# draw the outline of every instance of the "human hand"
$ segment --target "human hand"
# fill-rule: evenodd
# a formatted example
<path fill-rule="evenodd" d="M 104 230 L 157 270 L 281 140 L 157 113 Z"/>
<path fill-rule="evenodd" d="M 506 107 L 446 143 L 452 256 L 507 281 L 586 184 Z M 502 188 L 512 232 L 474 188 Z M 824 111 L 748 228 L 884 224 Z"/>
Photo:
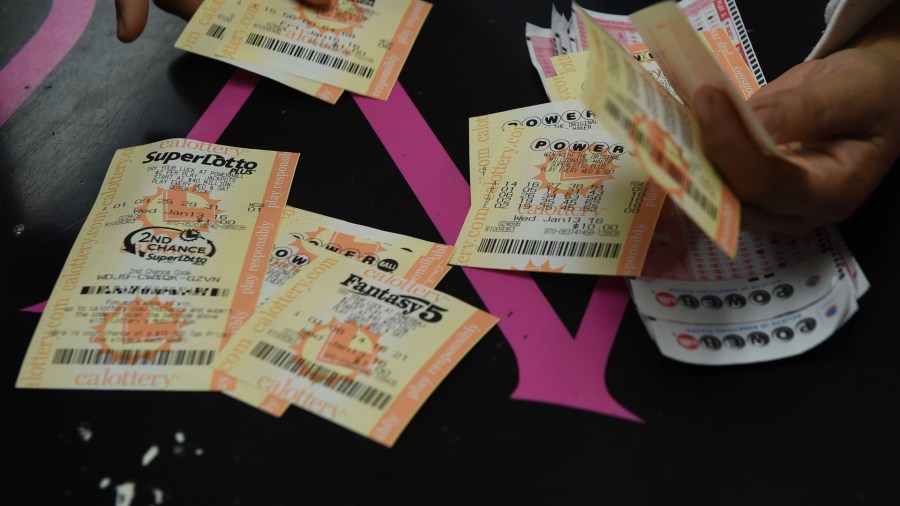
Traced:
<path fill-rule="evenodd" d="M 823 59 L 807 61 L 791 69 L 753 95 L 747 103 L 777 143 L 788 148 L 793 164 L 763 152 L 741 120 L 733 104 L 723 90 L 703 86 L 695 94 L 693 103 L 699 122 L 705 152 L 743 203 L 743 228 L 756 231 L 798 233 L 846 219 L 865 201 L 886 175 L 900 154 L 900 93 L 896 90 L 900 77 L 900 33 L 895 21 L 893 26 L 879 26 L 853 43 L 853 47 L 832 54 Z"/>
<path fill-rule="evenodd" d="M 136 39 L 142 32 L 146 25 L 149 13 L 149 0 L 115 0 L 117 19 L 117 36 L 121 42 L 130 42 Z M 190 18 L 204 0 L 154 0 L 155 4 L 163 10 L 176 15 L 186 20 Z M 338 0 L 298 0 L 302 3 L 321 8 L 331 8 Z"/>

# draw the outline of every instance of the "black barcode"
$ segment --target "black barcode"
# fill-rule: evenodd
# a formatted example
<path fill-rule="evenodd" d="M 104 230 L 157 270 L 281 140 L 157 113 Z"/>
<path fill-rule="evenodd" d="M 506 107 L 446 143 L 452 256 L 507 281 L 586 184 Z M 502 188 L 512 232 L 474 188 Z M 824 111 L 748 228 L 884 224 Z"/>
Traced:
<path fill-rule="evenodd" d="M 187 296 L 194 296 L 227 297 L 230 295 L 230 289 L 213 288 L 205 287 L 149 287 L 137 285 L 97 285 L 93 286 L 87 285 L 81 287 L 81 294 L 88 295 L 99 294 L 154 295 Z"/>
<path fill-rule="evenodd" d="M 216 24 L 211 24 L 206 34 L 207 35 L 216 39 L 221 39 L 225 31 L 226 27 Z"/>
<path fill-rule="evenodd" d="M 717 219 L 719 208 L 701 192 L 693 182 L 685 179 L 684 175 L 665 159 L 661 154 L 658 157 L 655 149 L 653 155 L 659 165 L 665 169 L 668 175 L 674 179 L 679 186 L 683 188 L 689 197 L 705 212 L 714 220 Z"/>
<path fill-rule="evenodd" d="M 717 219 L 718 213 L 718 207 L 711 201 L 700 191 L 697 188 L 693 183 L 689 182 L 684 186 L 687 193 L 694 201 L 698 205 L 714 220 Z"/>
<path fill-rule="evenodd" d="M 197 350 L 149 350 L 145 349 L 117 350 L 61 348 L 55 350 L 52 357 L 52 363 L 66 365 L 141 365 L 164 366 L 168 365 L 181 366 L 210 365 L 215 355 L 215 351 L 203 349 Z"/>
<path fill-rule="evenodd" d="M 624 128 L 628 131 L 642 150 L 647 151 L 658 167 L 662 167 L 678 186 L 683 187 L 688 195 L 705 212 L 713 219 L 717 219 L 718 213 L 718 207 L 711 201 L 690 181 L 686 179 L 684 174 L 674 165 L 663 150 L 651 143 L 646 134 L 640 130 L 635 130 L 632 122 L 624 116 L 616 104 L 606 101 L 605 110 Z"/>
<path fill-rule="evenodd" d="M 392 395 L 361 383 L 324 366 L 308 361 L 289 351 L 281 349 L 264 342 L 258 342 L 250 352 L 251 356 L 261 359 L 296 375 L 308 379 L 316 384 L 320 384 L 336 392 L 380 410 L 384 409 L 392 399 Z"/>
<path fill-rule="evenodd" d="M 246 42 L 251 45 L 295 57 L 362 77 L 369 78 L 374 74 L 374 69 L 360 64 L 302 46 L 256 33 L 251 32 L 248 36 Z"/>
<path fill-rule="evenodd" d="M 491 253 L 525 255 L 576 257 L 609 258 L 618 258 L 621 251 L 621 243 L 544 240 L 516 239 L 504 239 L 482 238 L 476 250 L 481 253 Z"/>

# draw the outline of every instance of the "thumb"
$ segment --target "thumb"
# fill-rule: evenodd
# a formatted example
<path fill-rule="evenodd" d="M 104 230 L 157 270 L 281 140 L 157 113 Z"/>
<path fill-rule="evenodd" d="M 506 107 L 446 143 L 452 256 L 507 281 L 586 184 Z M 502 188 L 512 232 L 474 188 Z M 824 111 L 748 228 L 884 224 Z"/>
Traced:
<path fill-rule="evenodd" d="M 117 36 L 121 42 L 130 42 L 136 39 L 142 32 L 147 23 L 149 8 L 149 0 L 115 0 L 115 4 L 117 19 Z"/>

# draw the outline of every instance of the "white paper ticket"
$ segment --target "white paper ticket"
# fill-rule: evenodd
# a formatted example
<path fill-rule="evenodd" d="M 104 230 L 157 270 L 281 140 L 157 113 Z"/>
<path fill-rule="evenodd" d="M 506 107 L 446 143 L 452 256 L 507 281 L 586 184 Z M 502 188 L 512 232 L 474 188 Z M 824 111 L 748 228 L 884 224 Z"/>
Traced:
<path fill-rule="evenodd" d="M 722 324 L 730 322 L 755 321 L 773 318 L 805 307 L 822 298 L 845 278 L 847 268 L 842 259 L 831 248 L 823 246 L 823 252 L 809 257 L 806 261 L 756 277 L 714 282 L 699 282 L 679 281 L 656 278 L 640 278 L 632 280 L 630 285 L 635 303 L 643 315 L 667 320 L 697 323 Z"/>
<path fill-rule="evenodd" d="M 317 248 L 302 247 L 304 243 L 313 245 L 361 262 L 383 272 L 402 277 L 433 289 L 451 268 L 448 262 L 454 247 L 368 227 L 288 206 L 283 214 L 278 236 L 267 268 L 265 281 L 260 300 L 260 305 L 312 261 L 310 251 L 314 254 Z"/>
<path fill-rule="evenodd" d="M 244 0 L 238 13 L 231 36 L 217 48 L 215 55 L 308 78 L 360 94 L 380 99 L 388 97 L 432 4 L 418 0 L 370 0 L 362 1 L 340 0 L 330 9 L 322 10 L 290 0 Z"/>
<path fill-rule="evenodd" d="M 144 390 L 211 390 L 212 369 L 208 367 L 228 338 L 255 309 L 263 275 L 299 156 L 295 153 L 255 150 L 184 139 L 171 139 L 116 151 L 97 199 L 69 255 L 33 337 L 16 384 L 25 388 L 129 389 Z M 248 211 L 250 202 L 264 202 L 262 211 Z"/>
<path fill-rule="evenodd" d="M 325 101 L 334 104 L 344 91 L 337 87 L 251 63 L 217 57 L 214 52 L 222 42 L 229 39 L 233 31 L 242 0 L 204 0 L 184 29 L 175 44 L 177 48 L 197 54 L 227 62 L 235 66 L 274 80 L 287 86 Z"/>
<path fill-rule="evenodd" d="M 237 379 L 387 446 L 391 446 L 423 403 L 458 362 L 498 320 L 494 317 L 445 294 L 320 248 L 314 259 L 255 312 L 213 362 L 217 372 Z"/>
<path fill-rule="evenodd" d="M 645 324 L 663 355 L 682 362 L 704 365 L 723 365 L 758 362 L 784 358 L 808 351 L 827 339 L 859 309 L 851 283 L 837 283 L 829 293 L 814 303 L 797 311 L 767 320 L 739 323 L 703 324 L 683 323 L 645 317 Z"/>
<path fill-rule="evenodd" d="M 617 140 L 606 133 L 590 130 L 551 129 L 510 125 L 496 141 L 487 170 L 456 243 L 451 263 L 456 265 L 489 268 L 591 274 L 636 275 L 640 272 L 656 219 L 663 202 L 663 194 L 657 186 L 649 183 L 645 172 Z"/>

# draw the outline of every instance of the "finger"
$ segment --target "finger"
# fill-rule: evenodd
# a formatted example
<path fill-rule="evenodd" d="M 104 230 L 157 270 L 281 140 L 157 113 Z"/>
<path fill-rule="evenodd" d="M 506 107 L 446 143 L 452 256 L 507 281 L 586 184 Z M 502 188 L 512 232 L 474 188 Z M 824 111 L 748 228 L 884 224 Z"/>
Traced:
<path fill-rule="evenodd" d="M 799 141 L 808 141 L 828 138 L 840 135 L 855 135 L 868 132 L 872 127 L 874 118 L 881 117 L 880 100 L 863 99 L 876 96 L 891 90 L 878 90 L 880 78 L 872 74 L 876 69 L 863 64 L 851 54 L 835 55 L 831 62 L 817 62 L 819 66 L 810 66 L 803 80 L 786 87 L 765 87 L 749 99 L 748 104 L 778 144 Z"/>
<path fill-rule="evenodd" d="M 748 231 L 764 233 L 800 234 L 808 232 L 820 226 L 827 224 L 827 222 L 810 221 L 797 216 L 788 216 L 776 214 L 751 205 L 743 205 L 741 211 L 741 228 Z"/>
<path fill-rule="evenodd" d="M 145 27 L 147 22 L 149 9 L 149 0 L 115 0 L 115 4 L 117 19 L 117 36 L 120 41 L 125 42 L 130 42 L 134 40 L 141 34 Z"/>
<path fill-rule="evenodd" d="M 798 215 L 808 195 L 809 185 L 806 172 L 800 167 L 779 158 L 768 155 L 757 145 L 728 95 L 722 90 L 708 86 L 701 86 L 695 94 L 693 104 L 700 128 L 704 152 L 711 162 L 721 173 L 727 183 L 742 202 L 782 215 Z"/>

